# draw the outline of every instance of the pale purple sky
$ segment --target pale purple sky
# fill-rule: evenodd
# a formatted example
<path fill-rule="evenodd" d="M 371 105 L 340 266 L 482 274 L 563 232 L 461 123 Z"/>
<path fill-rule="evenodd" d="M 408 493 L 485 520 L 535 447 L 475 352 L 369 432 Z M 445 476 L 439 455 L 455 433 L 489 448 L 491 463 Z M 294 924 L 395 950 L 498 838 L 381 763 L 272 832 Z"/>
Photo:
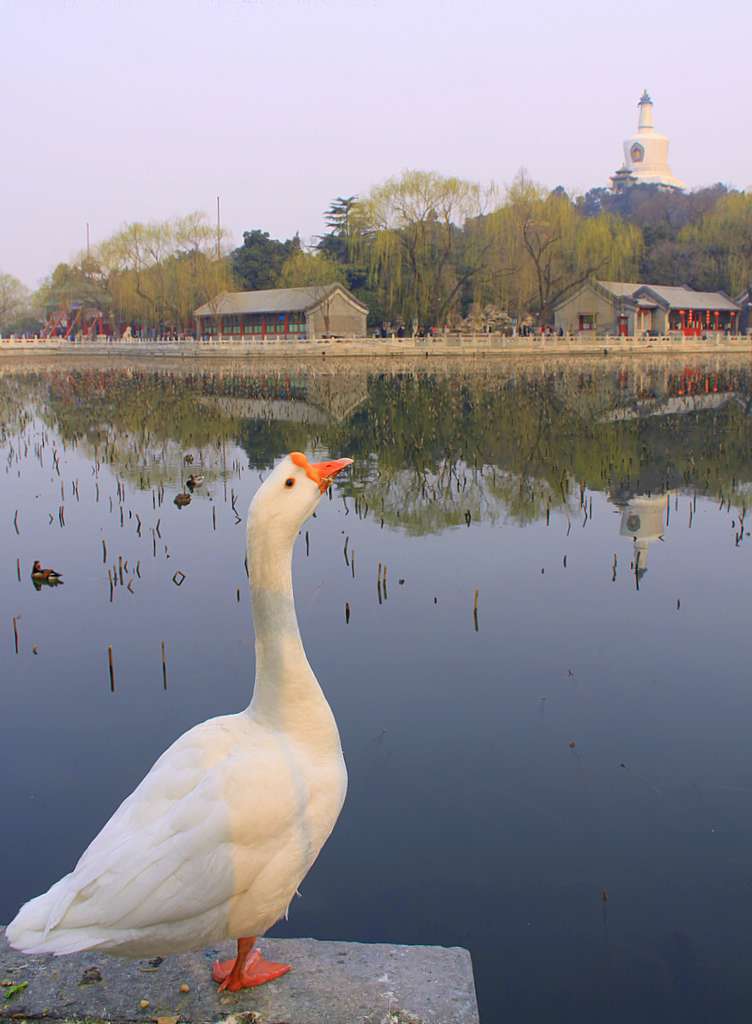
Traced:
<path fill-rule="evenodd" d="M 223 221 L 239 244 L 244 229 L 259 228 L 284 238 L 299 230 L 305 240 L 323 230 L 322 212 L 335 195 L 357 194 L 405 168 L 429 169 L 504 186 L 523 165 L 534 180 L 581 190 L 604 184 L 622 161 L 621 140 L 636 128 L 638 96 L 647 87 L 655 102 L 655 127 L 669 136 L 672 171 L 692 188 L 721 180 L 741 188 L 752 185 L 752 144 L 749 131 L 752 67 L 741 46 L 752 25 L 748 0 L 718 0 L 714 3 L 634 0 L 627 5 L 592 0 L 219 0 L 0 0 L 0 83 L 4 110 L 0 154 L 0 268 L 34 287 L 59 261 L 71 258 L 83 247 L 87 220 L 94 244 L 128 221 L 159 219 L 201 208 L 213 217 L 217 193 L 222 197 Z"/>

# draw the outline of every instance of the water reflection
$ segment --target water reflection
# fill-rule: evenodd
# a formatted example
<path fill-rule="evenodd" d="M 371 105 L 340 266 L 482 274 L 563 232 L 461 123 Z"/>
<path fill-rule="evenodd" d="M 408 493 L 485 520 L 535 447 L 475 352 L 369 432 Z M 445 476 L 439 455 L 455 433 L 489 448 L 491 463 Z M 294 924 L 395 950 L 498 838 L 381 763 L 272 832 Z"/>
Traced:
<path fill-rule="evenodd" d="M 665 494 L 651 495 L 634 495 L 626 499 L 612 499 L 617 507 L 621 509 L 620 536 L 631 537 L 633 541 L 632 569 L 638 581 L 644 576 L 648 569 L 648 554 L 651 543 L 657 540 L 663 540 L 664 526 L 664 514 L 671 497 L 670 492 Z"/>
<path fill-rule="evenodd" d="M 252 371 L 237 369 L 72 369 L 5 374 L 0 381 L 6 423 L 13 403 L 35 408 L 64 441 L 79 445 L 92 459 L 109 463 L 120 477 L 143 489 L 168 482 L 185 487 L 184 451 L 196 450 L 201 471 L 210 481 L 227 477 L 226 445 L 237 441 L 247 453 L 249 464 L 264 471 L 285 451 L 309 448 L 350 451 L 358 461 L 352 488 L 388 523 L 418 535 L 473 520 L 532 522 L 565 505 L 576 511 L 576 497 L 583 488 L 613 493 L 621 504 L 627 491 L 650 494 L 677 487 L 743 501 L 743 484 L 752 478 L 752 398 L 749 367 L 732 363 L 719 368 L 677 368 L 671 363 L 635 366 L 538 364 L 473 368 L 451 363 L 430 371 L 386 373 L 353 367 L 321 367 Z"/>

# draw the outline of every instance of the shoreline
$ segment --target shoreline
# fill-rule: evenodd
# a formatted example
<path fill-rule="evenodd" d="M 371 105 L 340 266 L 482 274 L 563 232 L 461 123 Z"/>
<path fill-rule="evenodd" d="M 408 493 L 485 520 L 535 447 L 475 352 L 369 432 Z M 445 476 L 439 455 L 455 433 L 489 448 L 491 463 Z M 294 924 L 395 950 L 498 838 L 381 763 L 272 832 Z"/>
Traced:
<path fill-rule="evenodd" d="M 735 354 L 752 356 L 752 337 L 672 340 L 667 338 L 630 339 L 606 337 L 597 339 L 565 338 L 456 338 L 356 339 L 299 343 L 249 343 L 181 341 L 173 342 L 78 342 L 43 340 L 0 340 L 0 359 L 33 356 L 69 357 L 94 356 L 163 359 L 188 359 L 219 358 L 249 361 L 285 358 L 308 362 L 328 358 L 394 358 L 425 359 L 433 357 L 463 357 L 504 358 L 535 355 L 594 356 L 667 356 Z"/>

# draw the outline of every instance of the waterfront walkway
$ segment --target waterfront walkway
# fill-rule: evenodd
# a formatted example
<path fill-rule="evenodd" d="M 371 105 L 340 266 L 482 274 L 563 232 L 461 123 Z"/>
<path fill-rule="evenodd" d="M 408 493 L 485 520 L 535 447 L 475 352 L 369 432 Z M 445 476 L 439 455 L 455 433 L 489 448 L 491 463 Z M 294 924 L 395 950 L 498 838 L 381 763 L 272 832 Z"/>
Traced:
<path fill-rule="evenodd" d="M 422 356 L 554 354 L 621 354 L 625 353 L 680 354 L 731 352 L 737 353 L 752 352 L 752 336 L 727 336 L 719 334 L 706 337 L 612 337 L 556 336 L 445 335 L 428 338 L 364 338 L 299 341 L 242 341 L 228 338 L 209 341 L 183 340 L 158 341 L 148 340 L 109 341 L 104 338 L 75 341 L 60 339 L 0 339 L 0 357 L 5 354 L 54 352 L 67 354 L 188 357 L 213 356 L 251 358 L 289 356 L 300 358 L 335 356 Z"/>

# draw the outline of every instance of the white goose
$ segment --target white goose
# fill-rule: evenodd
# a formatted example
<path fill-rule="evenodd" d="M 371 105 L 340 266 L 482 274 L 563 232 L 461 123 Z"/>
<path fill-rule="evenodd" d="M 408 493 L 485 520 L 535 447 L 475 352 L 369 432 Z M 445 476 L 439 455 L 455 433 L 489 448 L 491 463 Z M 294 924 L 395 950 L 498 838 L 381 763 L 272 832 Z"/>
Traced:
<path fill-rule="evenodd" d="M 237 939 L 237 958 L 214 966 L 213 978 L 230 991 L 261 984 L 288 972 L 290 965 L 265 962 L 253 942 L 282 916 L 332 830 L 345 800 L 347 777 L 336 722 L 305 655 L 295 613 L 291 573 L 292 551 L 296 536 L 336 474 L 352 463 L 348 458 L 312 464 L 301 453 L 292 453 L 277 466 L 252 499 L 247 524 L 248 560 L 256 638 L 256 678 L 251 703 L 244 712 L 208 720 L 185 733 L 169 747 L 91 843 L 72 872 L 21 908 L 5 934 L 12 946 L 25 952 L 62 954 L 92 949 L 135 958 L 194 950 L 230 938 Z"/>

